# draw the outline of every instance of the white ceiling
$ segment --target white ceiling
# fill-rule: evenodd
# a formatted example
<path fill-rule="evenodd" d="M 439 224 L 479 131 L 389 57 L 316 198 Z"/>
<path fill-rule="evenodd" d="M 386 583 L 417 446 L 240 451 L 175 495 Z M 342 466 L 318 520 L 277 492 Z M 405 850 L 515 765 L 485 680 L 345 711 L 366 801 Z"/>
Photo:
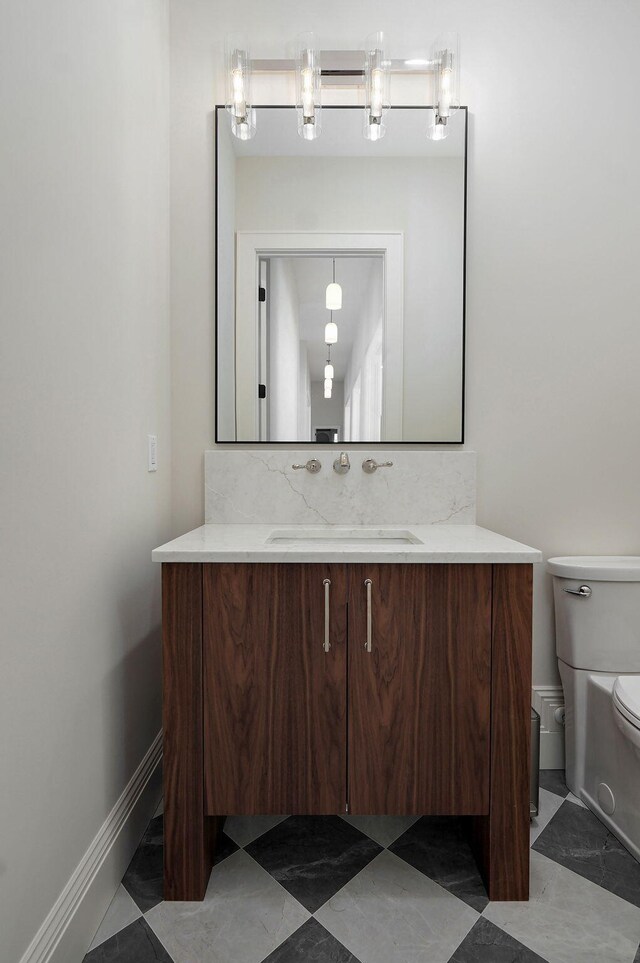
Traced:
<path fill-rule="evenodd" d="M 332 281 L 332 257 L 295 256 L 277 259 L 290 262 L 298 293 L 300 339 L 307 343 L 311 381 L 323 380 L 327 351 L 324 341 L 324 327 L 330 317 L 325 305 L 326 286 Z M 381 257 L 336 257 L 336 281 L 342 286 L 343 298 L 343 309 L 333 312 L 333 319 L 338 326 L 338 343 L 331 346 L 331 359 L 335 369 L 335 381 L 344 380 L 362 305 L 371 285 L 373 272 L 383 272 L 383 261 Z"/>

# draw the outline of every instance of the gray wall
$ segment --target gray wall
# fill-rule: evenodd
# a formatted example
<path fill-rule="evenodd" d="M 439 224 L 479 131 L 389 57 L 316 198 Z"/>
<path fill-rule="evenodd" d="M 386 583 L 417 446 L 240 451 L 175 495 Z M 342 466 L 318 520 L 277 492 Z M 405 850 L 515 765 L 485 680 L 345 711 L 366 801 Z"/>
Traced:
<path fill-rule="evenodd" d="M 160 588 L 158 567 L 150 563 L 150 550 L 169 536 L 170 456 L 168 264 L 168 3 L 163 0 L 112 0 L 108 2 L 5 0 L 0 9 L 0 148 L 2 159 L 0 238 L 3 266 L 0 284 L 0 459 L 1 550 L 0 559 L 0 959 L 17 963 L 160 729 Z M 156 474 L 147 474 L 147 433 L 158 433 L 160 467 Z"/>

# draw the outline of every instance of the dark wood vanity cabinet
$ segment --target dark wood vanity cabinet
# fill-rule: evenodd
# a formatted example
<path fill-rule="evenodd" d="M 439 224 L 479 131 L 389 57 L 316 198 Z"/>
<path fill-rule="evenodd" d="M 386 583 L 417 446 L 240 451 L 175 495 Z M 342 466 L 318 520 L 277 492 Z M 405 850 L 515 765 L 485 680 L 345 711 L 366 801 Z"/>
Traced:
<path fill-rule="evenodd" d="M 471 840 L 491 899 L 524 899 L 528 896 L 529 728 L 531 616 L 531 565 L 521 564 L 379 564 L 163 563 L 165 899 L 202 899 L 212 862 L 216 830 L 222 816 L 233 814 L 432 814 L 468 816 Z"/>
<path fill-rule="evenodd" d="M 491 637 L 491 565 L 408 565 L 368 564 L 349 566 L 348 764 L 349 809 L 356 814 L 481 814 L 488 810 L 489 786 Z M 367 579 L 371 579 L 371 652 L 366 648 Z"/>
<path fill-rule="evenodd" d="M 204 749 L 206 808 L 209 814 L 344 813 L 346 800 L 347 640 L 346 600 L 347 580 L 345 565 L 265 564 L 211 564 L 203 566 L 203 645 Z M 324 651 L 324 579 L 330 579 L 329 614 L 330 651 Z"/>

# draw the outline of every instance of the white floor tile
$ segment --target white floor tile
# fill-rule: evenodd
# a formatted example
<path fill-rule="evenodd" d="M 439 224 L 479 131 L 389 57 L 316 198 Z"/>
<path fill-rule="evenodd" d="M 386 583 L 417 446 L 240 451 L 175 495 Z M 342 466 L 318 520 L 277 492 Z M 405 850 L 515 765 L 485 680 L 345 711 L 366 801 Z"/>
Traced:
<path fill-rule="evenodd" d="M 257 815 L 255 816 L 227 816 L 224 825 L 224 833 L 240 846 L 245 846 L 281 822 L 288 817 L 281 815 Z"/>
<path fill-rule="evenodd" d="M 387 816 L 353 815 L 343 815 L 343 819 L 381 845 L 387 847 L 408 829 L 420 817 L 414 816 Z"/>
<path fill-rule="evenodd" d="M 259 963 L 309 918 L 310 914 L 243 850 L 238 850 L 213 869 L 204 902 L 163 902 L 148 912 L 145 918 L 176 963 Z"/>
<path fill-rule="evenodd" d="M 536 852 L 531 852 L 531 889 L 529 902 L 493 902 L 488 905 L 483 915 L 495 924 L 545 959 L 557 963 L 629 963 L 633 963 L 640 939 L 640 909 Z"/>
<path fill-rule="evenodd" d="M 563 803 L 563 798 L 540 787 L 539 794 L 539 815 L 531 820 L 530 825 L 530 844 L 532 845 L 537 838 Z"/>
<path fill-rule="evenodd" d="M 120 885 L 101 923 L 89 948 L 93 949 L 140 917 L 142 913 L 123 885 Z"/>
<path fill-rule="evenodd" d="M 386 849 L 358 874 L 337 894 L 315 913 L 315 917 L 357 958 L 368 963 L 445 963 L 479 917 L 478 913 Z"/>
<path fill-rule="evenodd" d="M 588 808 L 585 803 L 571 792 L 569 792 L 566 798 L 566 800 L 571 802 L 583 808 Z"/>

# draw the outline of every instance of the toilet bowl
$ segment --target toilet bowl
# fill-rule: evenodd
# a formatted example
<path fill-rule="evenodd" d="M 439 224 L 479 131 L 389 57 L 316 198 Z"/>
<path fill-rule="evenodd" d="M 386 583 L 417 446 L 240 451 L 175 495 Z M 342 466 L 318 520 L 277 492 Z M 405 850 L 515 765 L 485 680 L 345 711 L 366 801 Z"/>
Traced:
<path fill-rule="evenodd" d="M 550 558 L 547 569 L 553 577 L 558 666 L 564 690 L 566 770 L 567 785 L 610 829 L 636 858 L 640 860 L 640 557 L 635 556 Z"/>
<path fill-rule="evenodd" d="M 618 727 L 623 734 L 636 748 L 640 750 L 640 676 L 617 676 L 613 685 L 612 697 L 614 712 L 614 719 Z"/>

